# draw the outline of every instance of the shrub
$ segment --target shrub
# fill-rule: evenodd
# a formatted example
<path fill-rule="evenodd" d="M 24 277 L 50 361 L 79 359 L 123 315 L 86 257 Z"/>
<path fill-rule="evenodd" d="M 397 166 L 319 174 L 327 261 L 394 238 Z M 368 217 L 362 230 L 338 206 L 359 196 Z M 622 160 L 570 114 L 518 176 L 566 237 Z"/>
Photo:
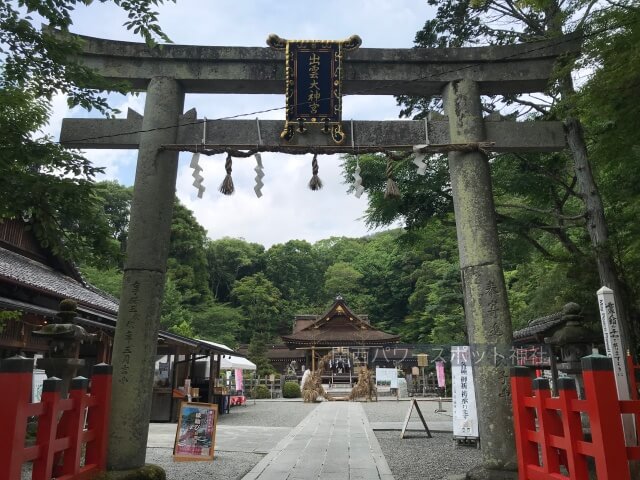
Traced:
<path fill-rule="evenodd" d="M 254 388 L 253 393 L 253 397 L 256 399 L 263 399 L 270 398 L 271 394 L 269 388 L 265 385 L 259 385 Z"/>
<path fill-rule="evenodd" d="M 301 391 L 299 386 L 297 382 L 289 381 L 284 383 L 283 392 L 283 398 L 297 398 L 301 397 Z"/>

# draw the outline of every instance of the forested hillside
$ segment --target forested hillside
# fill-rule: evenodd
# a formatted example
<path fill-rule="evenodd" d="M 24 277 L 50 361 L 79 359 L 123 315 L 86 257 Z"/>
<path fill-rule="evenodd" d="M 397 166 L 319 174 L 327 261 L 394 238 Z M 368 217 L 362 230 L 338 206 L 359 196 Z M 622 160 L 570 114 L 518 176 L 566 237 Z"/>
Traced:
<path fill-rule="evenodd" d="M 461 290 L 457 273 L 455 231 L 452 222 L 434 222 L 419 231 L 405 232 L 394 230 L 362 238 L 330 238 L 311 244 L 303 240 L 292 240 L 266 249 L 260 245 L 233 238 L 210 240 L 191 212 L 176 199 L 172 229 L 170 255 L 161 327 L 180 333 L 235 344 L 249 342 L 255 332 L 270 338 L 291 331 L 293 316 L 298 313 L 322 313 L 332 302 L 337 294 L 341 294 L 356 312 L 369 314 L 372 322 L 380 328 L 400 333 L 406 341 L 445 343 L 464 340 Z M 113 227 L 112 238 L 124 246 L 131 190 L 114 182 L 96 183 L 96 191 L 108 217 L 107 223 Z M 120 288 L 122 256 L 114 256 L 108 270 L 86 262 L 80 267 L 89 281 L 117 296 Z"/>

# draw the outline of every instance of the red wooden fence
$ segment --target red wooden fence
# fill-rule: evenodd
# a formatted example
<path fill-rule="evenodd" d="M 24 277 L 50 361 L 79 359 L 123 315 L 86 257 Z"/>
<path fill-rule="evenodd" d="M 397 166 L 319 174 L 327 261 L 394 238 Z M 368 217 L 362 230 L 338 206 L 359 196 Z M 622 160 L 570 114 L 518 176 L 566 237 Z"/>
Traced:
<path fill-rule="evenodd" d="M 598 480 L 631 480 L 629 460 L 640 460 L 640 446 L 626 446 L 621 417 L 623 413 L 640 415 L 640 400 L 618 401 L 611 358 L 599 355 L 590 355 L 582 359 L 583 377 L 585 399 L 578 399 L 574 379 L 561 377 L 558 382 L 559 397 L 551 397 L 548 380 L 539 378 L 532 381 L 527 367 L 513 367 L 511 374 L 512 400 L 520 480 L 588 480 L 588 456 L 592 459 Z M 586 437 L 580 414 L 588 417 L 590 434 Z"/>
<path fill-rule="evenodd" d="M 0 436 L 0 480 L 20 480 L 22 465 L 26 462 L 33 461 L 32 480 L 78 480 L 88 478 L 105 469 L 111 394 L 112 366 L 104 364 L 94 366 L 91 379 L 90 395 L 87 391 L 89 380 L 83 377 L 76 377 L 72 381 L 68 399 L 60 399 L 61 380 L 53 377 L 44 381 L 41 403 L 30 403 L 32 388 L 33 360 L 20 357 L 14 357 L 0 361 L 0 422 L 3 426 Z M 35 442 L 32 446 L 25 446 L 25 441 L 28 417 L 38 416 L 38 424 Z M 84 444 L 86 447 L 84 462 L 81 457 Z"/>

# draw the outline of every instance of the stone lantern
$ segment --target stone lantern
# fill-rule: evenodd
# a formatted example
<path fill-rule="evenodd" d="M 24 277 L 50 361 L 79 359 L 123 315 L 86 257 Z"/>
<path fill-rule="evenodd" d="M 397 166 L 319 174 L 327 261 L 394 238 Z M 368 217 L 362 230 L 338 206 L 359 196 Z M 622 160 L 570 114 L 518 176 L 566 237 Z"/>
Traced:
<path fill-rule="evenodd" d="M 84 328 L 71 322 L 77 315 L 77 305 L 75 301 L 66 298 L 60 304 L 56 318 L 59 323 L 51 323 L 31 333 L 48 339 L 49 349 L 48 357 L 38 359 L 36 363 L 37 367 L 43 369 L 49 378 L 56 377 L 62 380 L 61 396 L 66 398 L 72 378 L 76 376 L 77 370 L 85 365 L 85 361 L 79 358 L 80 345 L 86 341 L 92 341 L 96 338 L 96 334 L 88 334 Z"/>
<path fill-rule="evenodd" d="M 574 376 L 580 392 L 582 391 L 581 364 L 581 358 L 591 354 L 593 345 L 595 341 L 595 334 L 591 330 L 584 326 L 583 321 L 582 308 L 577 304 L 572 302 L 567 304 L 563 307 L 562 314 L 563 326 L 555 331 L 550 337 L 545 338 L 545 343 L 550 345 L 553 353 L 552 358 L 552 367 L 554 380 L 557 380 L 557 372 Z"/>

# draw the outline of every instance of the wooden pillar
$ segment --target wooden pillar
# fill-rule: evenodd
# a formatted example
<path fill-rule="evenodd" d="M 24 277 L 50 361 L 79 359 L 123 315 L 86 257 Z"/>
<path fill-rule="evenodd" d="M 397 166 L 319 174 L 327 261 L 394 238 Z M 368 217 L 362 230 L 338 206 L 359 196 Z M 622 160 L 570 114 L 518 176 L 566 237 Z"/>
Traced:
<path fill-rule="evenodd" d="M 215 384 L 214 379 L 215 369 L 214 358 L 214 354 L 210 354 L 209 359 L 209 370 L 208 393 L 208 402 L 212 404 L 213 394 L 213 389 Z"/>

